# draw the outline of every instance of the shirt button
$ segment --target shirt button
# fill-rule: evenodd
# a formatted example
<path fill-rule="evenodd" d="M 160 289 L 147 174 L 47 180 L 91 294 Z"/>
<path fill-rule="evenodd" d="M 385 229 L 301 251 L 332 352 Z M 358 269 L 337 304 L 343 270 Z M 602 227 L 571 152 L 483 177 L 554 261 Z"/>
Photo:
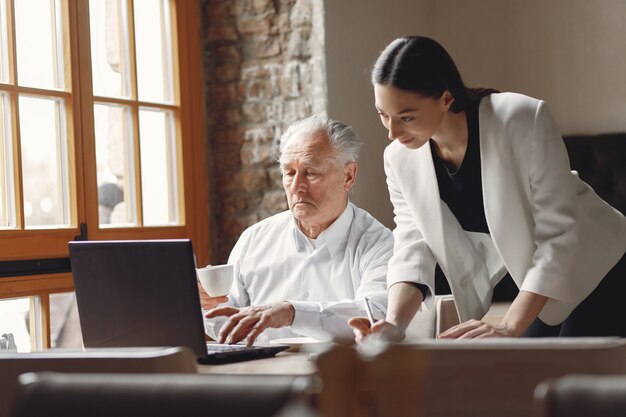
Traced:
<path fill-rule="evenodd" d="M 303 294 L 303 298 L 304 300 L 308 299 L 310 294 L 308 293 L 310 292 L 306 292 Z"/>

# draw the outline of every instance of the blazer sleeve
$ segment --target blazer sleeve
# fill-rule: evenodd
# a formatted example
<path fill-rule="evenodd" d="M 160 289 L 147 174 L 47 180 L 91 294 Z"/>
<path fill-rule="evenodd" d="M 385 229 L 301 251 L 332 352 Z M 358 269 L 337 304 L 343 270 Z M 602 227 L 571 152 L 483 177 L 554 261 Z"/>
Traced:
<path fill-rule="evenodd" d="M 563 140 L 544 101 L 539 101 L 536 111 L 532 139 L 529 174 L 531 198 L 531 208 L 535 227 L 533 232 L 536 248 L 532 258 L 531 265 L 525 276 L 521 289 L 556 299 L 566 301 L 571 298 L 571 290 L 568 280 L 568 275 L 578 242 L 577 221 L 578 209 L 574 178 L 570 170 L 570 166 Z"/>
<path fill-rule="evenodd" d="M 411 282 L 428 286 L 429 291 L 424 300 L 426 306 L 430 308 L 435 292 L 435 275 L 436 261 L 429 248 L 416 222 L 412 211 L 400 186 L 393 167 L 393 157 L 388 146 L 384 155 L 384 166 L 390 198 L 394 211 L 394 219 L 396 226 L 393 231 L 394 241 L 394 251 L 389 263 L 387 278 L 388 287 L 399 282 Z M 401 151 L 410 151 L 402 149 Z"/>

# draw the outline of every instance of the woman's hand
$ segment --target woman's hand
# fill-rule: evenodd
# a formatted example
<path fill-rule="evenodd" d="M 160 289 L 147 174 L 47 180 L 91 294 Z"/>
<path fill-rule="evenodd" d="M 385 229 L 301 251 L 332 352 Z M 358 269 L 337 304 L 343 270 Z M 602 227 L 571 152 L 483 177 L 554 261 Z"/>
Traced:
<path fill-rule="evenodd" d="M 521 336 L 546 304 L 548 298 L 544 296 L 526 291 L 520 291 L 515 299 L 510 306 L 501 322 L 497 325 L 488 324 L 478 320 L 470 320 L 455 326 L 440 334 L 438 338 L 442 339 L 461 338 L 515 337 Z"/>
<path fill-rule="evenodd" d="M 397 282 L 389 287 L 388 292 L 388 306 L 386 319 L 377 321 L 372 327 L 370 321 L 364 317 L 355 317 L 350 319 L 348 323 L 354 330 L 356 343 L 363 343 L 368 337 L 375 336 L 385 341 L 394 342 L 401 341 L 406 336 L 404 332 L 413 318 L 420 306 L 423 300 L 423 294 L 417 287 L 409 282 Z"/>
<path fill-rule="evenodd" d="M 379 320 L 371 327 L 368 318 L 362 317 L 354 317 L 349 320 L 348 323 L 353 329 L 356 343 L 361 344 L 369 337 L 378 337 L 384 341 L 395 342 L 401 341 L 404 337 L 404 333 L 401 328 L 384 320 Z"/>
<path fill-rule="evenodd" d="M 437 338 L 442 339 L 463 339 L 480 338 L 503 337 L 515 337 L 514 330 L 504 324 L 494 325 L 477 320 L 469 320 L 469 321 L 459 324 L 439 334 Z"/>

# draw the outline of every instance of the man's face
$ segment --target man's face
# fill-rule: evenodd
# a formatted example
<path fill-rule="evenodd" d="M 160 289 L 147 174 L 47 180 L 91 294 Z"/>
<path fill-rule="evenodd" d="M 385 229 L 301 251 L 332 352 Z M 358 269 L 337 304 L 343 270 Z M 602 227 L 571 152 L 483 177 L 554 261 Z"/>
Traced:
<path fill-rule="evenodd" d="M 356 172 L 356 164 L 352 163 L 340 168 L 333 157 L 333 151 L 324 132 L 311 136 L 301 136 L 293 138 L 281 155 L 281 168 L 283 175 L 283 184 L 288 201 L 288 205 L 294 216 L 300 223 L 303 232 L 308 235 L 307 231 L 314 230 L 315 237 L 341 215 L 347 203 L 348 192 L 354 183 Z"/>

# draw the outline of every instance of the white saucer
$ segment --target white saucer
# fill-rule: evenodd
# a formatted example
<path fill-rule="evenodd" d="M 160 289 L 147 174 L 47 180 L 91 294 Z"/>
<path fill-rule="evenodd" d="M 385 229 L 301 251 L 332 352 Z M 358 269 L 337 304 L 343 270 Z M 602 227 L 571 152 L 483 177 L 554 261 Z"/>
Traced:
<path fill-rule="evenodd" d="M 311 346 L 317 344 L 323 344 L 327 343 L 310 337 L 293 337 L 289 338 L 282 338 L 270 340 L 269 343 L 275 345 L 290 345 L 289 351 L 298 351 L 306 346 Z"/>

